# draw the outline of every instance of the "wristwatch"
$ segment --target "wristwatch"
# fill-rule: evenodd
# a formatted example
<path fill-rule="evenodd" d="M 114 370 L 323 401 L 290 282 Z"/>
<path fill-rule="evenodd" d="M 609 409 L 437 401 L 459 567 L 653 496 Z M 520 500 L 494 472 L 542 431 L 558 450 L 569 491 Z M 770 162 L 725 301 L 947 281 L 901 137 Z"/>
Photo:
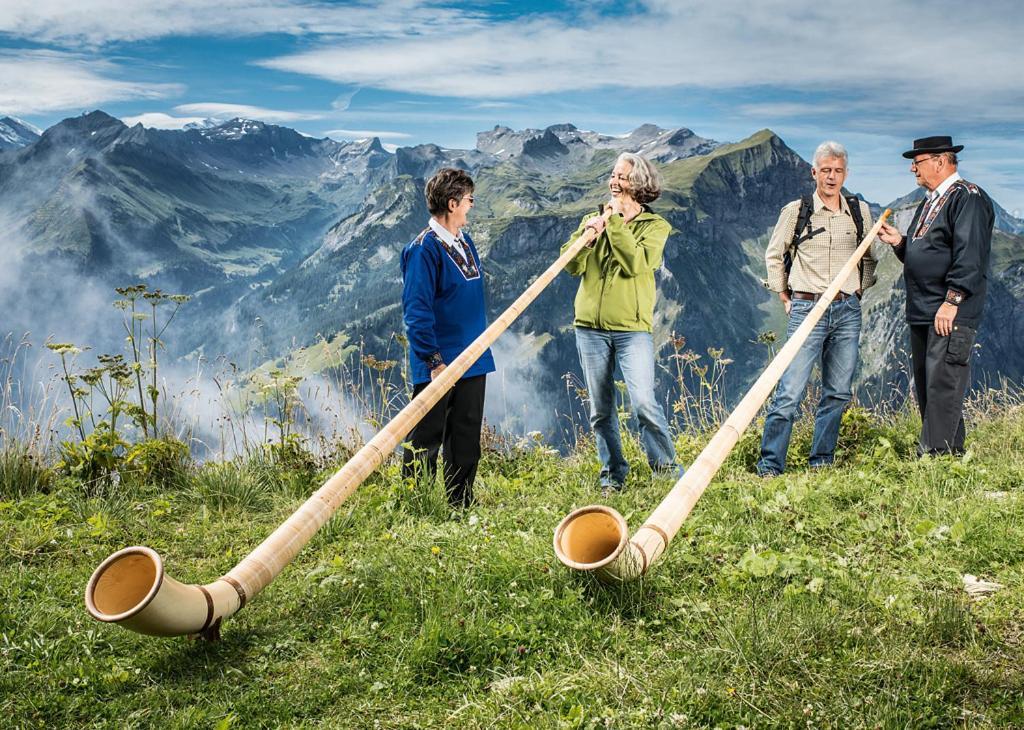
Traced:
<path fill-rule="evenodd" d="M 445 364 L 441 355 L 440 352 L 436 352 L 427 359 L 427 363 L 428 369 L 432 371 Z"/>
<path fill-rule="evenodd" d="M 952 289 L 948 289 L 945 298 L 945 302 L 958 307 L 964 300 L 964 293 Z"/>

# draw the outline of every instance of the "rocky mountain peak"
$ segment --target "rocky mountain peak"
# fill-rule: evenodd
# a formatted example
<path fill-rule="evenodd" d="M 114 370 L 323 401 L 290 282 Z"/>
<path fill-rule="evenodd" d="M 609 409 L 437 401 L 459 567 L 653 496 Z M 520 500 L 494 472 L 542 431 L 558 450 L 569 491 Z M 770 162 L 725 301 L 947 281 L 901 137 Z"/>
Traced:
<path fill-rule="evenodd" d="M 260 134 L 268 128 L 267 124 L 261 121 L 242 118 L 235 118 L 215 126 L 202 128 L 198 130 L 204 137 L 222 139 L 239 139 L 250 134 Z"/>
<path fill-rule="evenodd" d="M 69 131 L 88 134 L 94 132 L 115 131 L 120 132 L 128 127 L 121 120 L 100 110 L 96 110 L 76 117 L 72 117 L 64 120 L 53 127 Z M 44 135 L 51 131 L 47 130 Z"/>
<path fill-rule="evenodd" d="M 646 123 L 641 125 L 632 131 L 629 136 L 635 139 L 652 138 L 656 137 L 667 131 L 654 124 Z"/>
<path fill-rule="evenodd" d="M 236 118 L 215 126 L 196 129 L 192 132 L 210 140 L 230 141 L 237 142 L 242 141 L 252 145 L 268 144 L 279 148 L 283 145 L 292 148 L 307 148 L 322 141 L 301 134 L 293 129 L 256 120 L 241 118 Z"/>
<path fill-rule="evenodd" d="M 400 175 L 409 175 L 415 178 L 427 178 L 438 169 L 449 165 L 448 157 L 438 145 L 429 143 L 410 147 L 401 147 L 396 150 L 396 172 Z"/>
<path fill-rule="evenodd" d="M 0 119 L 0 151 L 11 149 L 17 149 L 33 143 L 42 135 L 42 131 L 25 121 L 9 116 Z"/>
<path fill-rule="evenodd" d="M 687 143 L 690 140 L 695 137 L 695 133 L 688 129 L 684 128 L 680 128 L 670 134 L 666 140 L 666 143 L 672 145 L 679 145 Z"/>
<path fill-rule="evenodd" d="M 199 122 L 192 122 L 184 125 L 183 130 L 197 130 L 208 129 L 220 126 L 222 123 L 221 121 L 213 118 L 207 118 Z"/>
<path fill-rule="evenodd" d="M 574 125 L 570 123 L 563 123 L 559 124 L 555 124 L 548 127 L 547 130 L 555 134 L 564 143 L 568 139 L 576 139 L 580 138 L 580 130 Z"/>
<path fill-rule="evenodd" d="M 1010 233 L 1018 235 L 1024 234 L 1024 220 L 1013 215 L 993 200 L 995 216 L 995 228 Z"/>
<path fill-rule="evenodd" d="M 98 110 L 78 116 L 65 119 L 46 130 L 40 137 L 38 146 L 45 150 L 54 147 L 77 149 L 103 149 L 118 138 L 128 127 L 118 119 Z"/>
<path fill-rule="evenodd" d="M 521 155 L 537 158 L 547 158 L 563 156 L 569 153 L 568 149 L 559 139 L 550 127 L 540 135 L 527 138 L 522 142 L 521 151 Z"/>
<path fill-rule="evenodd" d="M 586 164 L 596 150 L 606 149 L 635 152 L 662 163 L 708 153 L 718 147 L 719 143 L 699 136 L 687 128 L 664 129 L 654 124 L 644 124 L 625 135 L 614 136 L 581 130 L 569 122 L 549 126 L 545 130 L 527 129 L 516 131 L 506 126 L 498 125 L 489 131 L 478 133 L 476 149 L 501 161 L 522 157 L 536 164 L 560 166 L 559 160 L 570 160 L 575 163 Z"/>
<path fill-rule="evenodd" d="M 502 159 L 506 159 L 521 152 L 522 142 L 517 133 L 507 126 L 496 125 L 493 130 L 478 133 L 476 149 Z"/>
<path fill-rule="evenodd" d="M 617 147 L 634 151 L 656 161 L 664 163 L 693 156 L 707 154 L 719 146 L 717 142 L 698 136 L 691 130 L 686 128 L 664 129 L 652 124 L 644 124 L 619 140 Z"/>

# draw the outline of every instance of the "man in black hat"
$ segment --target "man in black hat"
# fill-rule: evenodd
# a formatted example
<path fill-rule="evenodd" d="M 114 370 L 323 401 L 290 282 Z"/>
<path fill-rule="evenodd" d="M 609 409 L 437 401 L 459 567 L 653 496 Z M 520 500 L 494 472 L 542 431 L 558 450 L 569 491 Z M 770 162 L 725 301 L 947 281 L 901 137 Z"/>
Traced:
<path fill-rule="evenodd" d="M 917 453 L 962 455 L 964 448 L 963 400 L 970 381 L 970 358 L 984 306 L 994 214 L 991 200 L 981 188 L 963 179 L 957 172 L 957 154 L 964 146 L 952 144 L 951 136 L 937 136 L 914 140 L 914 147 L 902 155 L 912 160 L 910 169 L 927 194 L 915 212 L 905 237 L 892 225 L 884 224 L 878 238 L 891 245 L 895 254 L 903 262 L 914 381 L 923 424 Z"/>

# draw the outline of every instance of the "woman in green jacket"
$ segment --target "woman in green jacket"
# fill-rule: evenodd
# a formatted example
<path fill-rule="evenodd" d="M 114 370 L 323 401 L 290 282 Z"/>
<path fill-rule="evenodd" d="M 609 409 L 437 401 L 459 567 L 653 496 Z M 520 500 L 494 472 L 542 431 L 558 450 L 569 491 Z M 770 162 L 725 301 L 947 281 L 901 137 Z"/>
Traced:
<path fill-rule="evenodd" d="M 583 248 L 566 268 L 570 275 L 582 277 L 575 301 L 575 330 L 577 346 L 590 401 L 590 418 L 601 463 L 601 488 L 622 489 L 630 466 L 623 455 L 615 401 L 614 370 L 619 365 L 639 427 L 641 440 L 654 473 L 681 474 L 675 462 L 675 451 L 665 414 L 654 395 L 655 373 L 652 327 L 655 292 L 655 270 L 661 266 L 665 242 L 672 228 L 666 220 L 651 211 L 648 205 L 660 195 L 660 178 L 651 162 L 633 153 L 623 153 L 617 160 L 609 180 L 611 216 L 606 223 L 600 215 L 586 216 L 563 250 L 589 227 L 599 233 L 593 245 Z"/>

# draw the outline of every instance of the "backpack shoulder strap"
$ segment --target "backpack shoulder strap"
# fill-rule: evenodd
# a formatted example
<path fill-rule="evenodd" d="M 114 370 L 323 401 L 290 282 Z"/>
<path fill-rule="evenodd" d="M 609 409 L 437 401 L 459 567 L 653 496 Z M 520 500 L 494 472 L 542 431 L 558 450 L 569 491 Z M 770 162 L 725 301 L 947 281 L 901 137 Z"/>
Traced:
<path fill-rule="evenodd" d="M 783 257 L 784 268 L 787 278 L 792 269 L 795 254 L 801 242 L 813 236 L 813 231 L 804 236 L 804 230 L 810 228 L 810 218 L 813 211 L 813 198 L 811 194 L 801 195 L 797 218 L 790 244 L 784 252 Z"/>
<path fill-rule="evenodd" d="M 857 240 L 858 244 L 863 241 L 864 233 L 864 221 L 859 199 L 855 196 L 846 196 L 846 200 L 848 204 L 852 218 L 856 228 L 857 234 Z"/>
<path fill-rule="evenodd" d="M 857 240 L 858 247 L 864 238 L 864 224 L 863 215 L 859 199 L 855 196 L 845 196 L 856 230 Z M 862 291 L 864 288 L 863 282 L 864 268 L 864 260 L 862 257 L 858 262 L 858 270 L 859 284 Z"/>
<path fill-rule="evenodd" d="M 791 247 L 795 249 L 799 245 L 800 239 L 804 231 L 810 224 L 810 218 L 813 211 L 813 199 L 812 194 L 803 194 L 800 199 L 800 206 L 791 244 Z"/>

